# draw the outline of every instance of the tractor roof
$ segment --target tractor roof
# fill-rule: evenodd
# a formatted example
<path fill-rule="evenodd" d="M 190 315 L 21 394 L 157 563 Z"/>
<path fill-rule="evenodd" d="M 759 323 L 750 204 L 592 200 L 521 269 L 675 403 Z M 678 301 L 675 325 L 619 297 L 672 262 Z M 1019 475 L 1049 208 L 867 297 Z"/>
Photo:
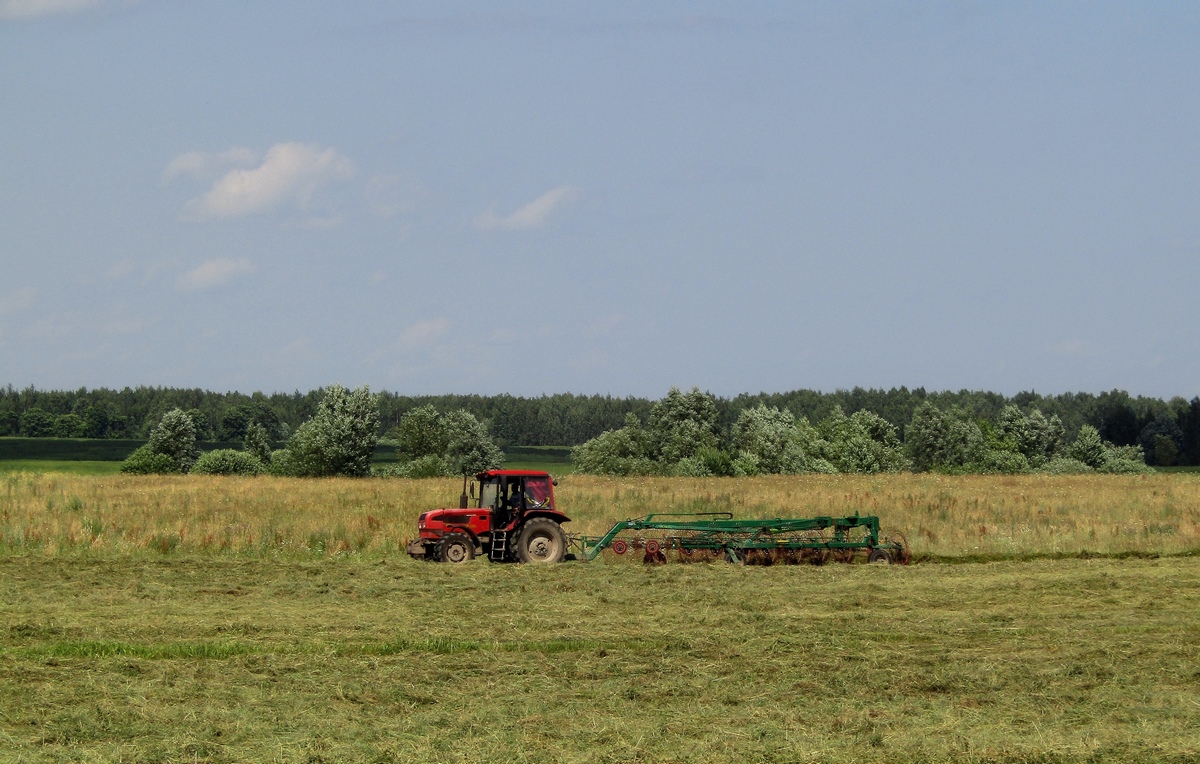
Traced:
<path fill-rule="evenodd" d="M 488 478 L 499 477 L 549 477 L 549 473 L 544 471 L 532 470 L 490 470 L 481 472 L 476 475 L 476 479 L 483 480 Z"/>

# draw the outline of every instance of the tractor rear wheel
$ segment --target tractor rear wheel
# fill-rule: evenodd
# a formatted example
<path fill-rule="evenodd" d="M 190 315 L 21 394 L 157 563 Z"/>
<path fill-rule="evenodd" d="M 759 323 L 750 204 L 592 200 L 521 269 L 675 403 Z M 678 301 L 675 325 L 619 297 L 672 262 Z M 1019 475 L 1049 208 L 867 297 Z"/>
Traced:
<path fill-rule="evenodd" d="M 527 563 L 549 563 L 560 562 L 566 557 L 567 539 L 559 524 L 547 518 L 534 518 L 524 524 L 519 534 L 516 550 L 519 561 Z"/>
<path fill-rule="evenodd" d="M 454 532 L 445 534 L 438 542 L 435 551 L 435 556 L 438 561 L 457 564 L 467 562 L 475 558 L 475 549 L 473 541 L 468 534 Z"/>

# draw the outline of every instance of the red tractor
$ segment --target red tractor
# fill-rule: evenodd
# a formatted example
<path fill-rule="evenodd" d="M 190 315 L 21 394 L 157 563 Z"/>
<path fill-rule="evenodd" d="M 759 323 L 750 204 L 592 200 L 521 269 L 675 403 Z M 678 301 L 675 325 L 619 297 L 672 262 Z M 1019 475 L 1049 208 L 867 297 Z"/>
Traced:
<path fill-rule="evenodd" d="M 407 552 L 414 557 L 442 562 L 461 563 L 471 560 L 478 554 L 486 554 L 490 561 L 557 562 L 567 559 L 567 537 L 560 525 L 571 520 L 556 509 L 553 488 L 558 483 L 546 472 L 523 470 L 490 470 L 475 475 L 479 485 L 478 496 L 472 482 L 469 502 L 465 486 L 459 508 L 436 509 L 421 514 L 418 521 L 419 538 L 406 546 Z"/>

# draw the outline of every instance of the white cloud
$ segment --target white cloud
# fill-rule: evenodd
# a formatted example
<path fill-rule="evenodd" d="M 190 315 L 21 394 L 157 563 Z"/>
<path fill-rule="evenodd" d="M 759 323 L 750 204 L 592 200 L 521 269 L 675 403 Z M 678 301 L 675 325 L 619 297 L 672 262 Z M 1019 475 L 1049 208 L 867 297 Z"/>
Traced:
<path fill-rule="evenodd" d="M 16 291 L 6 295 L 0 296 L 0 315 L 6 315 L 19 312 L 33 306 L 37 298 L 37 290 L 33 287 L 25 287 Z"/>
<path fill-rule="evenodd" d="M 178 288 L 185 291 L 193 291 L 207 289 L 227 283 L 237 275 L 251 271 L 253 267 L 249 261 L 244 259 L 238 260 L 227 258 L 219 258 L 207 262 L 181 275 L 177 281 Z"/>
<path fill-rule="evenodd" d="M 535 229 L 544 226 L 547 218 L 554 210 L 579 198 L 583 192 L 575 186 L 564 185 L 553 189 L 505 217 L 499 217 L 491 210 L 478 217 L 475 224 L 481 228 L 488 229 L 521 230 Z"/>
<path fill-rule="evenodd" d="M 220 178 L 207 193 L 187 203 L 184 209 L 186 215 L 193 219 L 225 218 L 267 212 L 287 204 L 304 207 L 319 187 L 327 183 L 350 178 L 356 170 L 350 160 L 332 148 L 323 149 L 319 146 L 292 142 L 277 144 L 269 149 L 261 165 L 251 169 L 235 169 Z M 176 173 L 191 172 L 192 168 L 204 164 L 186 154 L 173 161 Z"/>
<path fill-rule="evenodd" d="M 450 327 L 450 322 L 443 318 L 420 321 L 405 329 L 396 340 L 394 347 L 401 351 L 410 351 L 428 347 L 446 334 Z"/>
<path fill-rule="evenodd" d="M 202 180 L 208 180 L 224 172 L 231 167 L 250 167 L 259 161 L 258 156 L 248 148 L 236 147 L 223 152 L 211 153 L 194 151 L 183 154 L 172 160 L 164 171 L 163 181 L 167 182 L 181 175 L 187 175 Z"/>

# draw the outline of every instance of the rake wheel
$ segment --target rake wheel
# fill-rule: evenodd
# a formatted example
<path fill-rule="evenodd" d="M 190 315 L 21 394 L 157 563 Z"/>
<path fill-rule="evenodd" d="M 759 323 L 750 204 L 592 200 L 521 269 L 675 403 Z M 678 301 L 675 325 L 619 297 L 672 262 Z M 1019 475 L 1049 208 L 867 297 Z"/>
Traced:
<path fill-rule="evenodd" d="M 894 554 L 894 562 L 905 565 L 909 564 L 911 557 L 911 551 L 904 534 L 897 532 L 889 534 L 885 539 L 886 542 L 900 545 L 898 553 Z"/>

